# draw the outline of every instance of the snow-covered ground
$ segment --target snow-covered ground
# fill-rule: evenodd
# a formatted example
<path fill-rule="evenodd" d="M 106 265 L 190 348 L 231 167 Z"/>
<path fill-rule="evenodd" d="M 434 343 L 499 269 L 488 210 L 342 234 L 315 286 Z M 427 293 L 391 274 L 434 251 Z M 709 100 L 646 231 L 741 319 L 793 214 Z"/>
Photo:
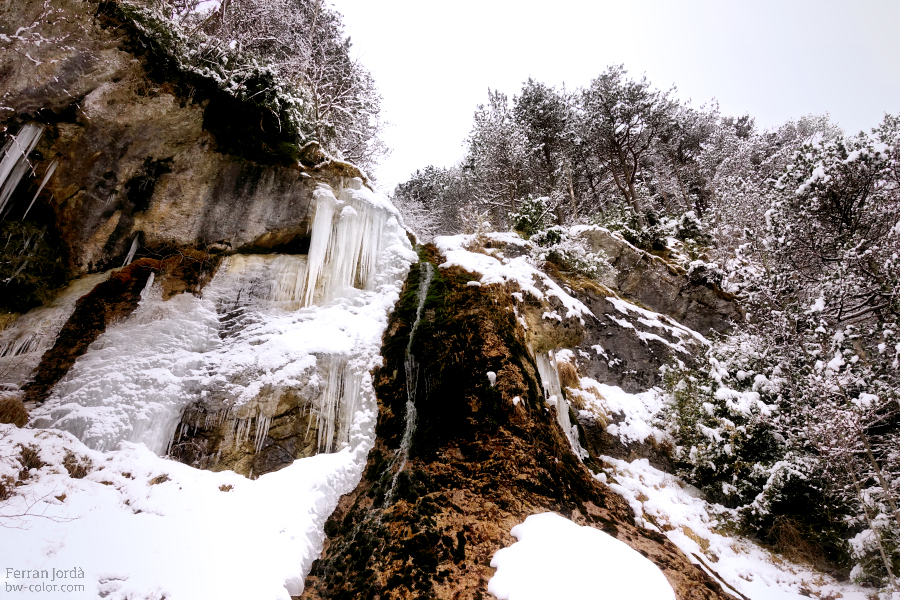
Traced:
<path fill-rule="evenodd" d="M 231 256 L 199 297 L 184 293 L 164 302 L 159 284 L 149 283 L 134 314 L 104 332 L 79 359 L 43 406 L 32 411 L 30 430 L 0 425 L 0 483 L 14 494 L 0 502 L 0 595 L 16 586 L 38 586 L 46 597 L 173 600 L 270 598 L 286 600 L 302 592 L 305 577 L 321 550 L 325 522 L 340 497 L 356 487 L 374 438 L 376 407 L 370 372 L 379 363 L 381 339 L 411 263 L 417 260 L 393 206 L 354 181 L 336 193 L 325 185 L 316 190 L 316 208 L 309 256 Z M 200 401 L 236 416 L 247 437 L 251 431 L 261 440 L 282 394 L 300 394 L 318 420 L 319 444 L 325 452 L 252 480 L 231 472 L 203 471 L 163 458 L 185 406 Z M 78 592 L 47 586 L 82 585 Z M 62 580 L 56 571 L 74 573 L 75 579 Z"/>
<path fill-rule="evenodd" d="M 713 576 L 733 597 L 754 600 L 800 600 L 806 598 L 860 600 L 875 598 L 874 591 L 827 576 L 806 565 L 792 563 L 751 540 L 723 530 L 727 509 L 707 502 L 700 491 L 677 477 L 654 468 L 646 458 L 629 462 L 609 457 L 601 457 L 607 468 L 594 476 L 625 498 L 634 511 L 638 525 L 663 533 L 695 563 Z M 489 591 L 501 600 L 524 600 L 553 597 L 578 598 L 665 598 L 674 596 L 666 583 L 665 590 L 656 586 L 656 575 L 663 576 L 654 565 L 629 548 L 628 552 L 610 543 L 611 538 L 602 532 L 577 525 L 557 515 L 546 513 L 530 517 L 510 532 L 519 542 L 496 553 L 491 564 L 499 569 L 489 583 Z M 645 441 L 651 436 L 663 441 L 667 434 L 653 425 L 653 419 L 664 403 L 661 392 L 651 390 L 638 394 L 629 394 L 616 387 L 581 378 L 582 388 L 591 388 L 592 393 L 584 395 L 588 410 L 615 417 L 618 423 L 606 429 L 627 443 Z"/>
<path fill-rule="evenodd" d="M 105 453 L 89 449 L 69 433 L 56 430 L 19 429 L 0 424 L 0 475 L 18 479 L 18 459 L 23 447 L 36 449 L 38 458 L 44 465 L 30 471 L 23 487 L 0 507 L 0 577 L 9 592 L 15 586 L 83 585 L 83 591 L 70 592 L 58 586 L 44 597 L 131 599 L 269 598 L 286 600 L 302 591 L 305 575 L 321 551 L 324 521 L 333 510 L 340 495 L 356 486 L 367 449 L 362 443 L 334 454 L 323 454 L 296 461 L 286 469 L 251 480 L 230 471 L 217 473 L 202 471 L 158 456 L 141 444 L 123 443 L 118 450 Z M 89 465 L 84 478 L 71 478 L 64 464 L 67 454 L 71 465 Z M 75 570 L 81 578 L 53 579 L 54 570 Z M 360 434 L 371 435 L 372 419 L 360 424 Z"/>
<path fill-rule="evenodd" d="M 873 591 L 823 575 L 806 565 L 792 563 L 749 539 L 724 530 L 727 509 L 706 501 L 701 492 L 677 477 L 654 468 L 646 458 L 629 462 L 609 457 L 601 457 L 607 468 L 596 476 L 625 498 L 633 509 L 640 525 L 663 533 L 693 561 L 709 572 L 714 571 L 713 577 L 726 585 L 726 591 L 738 597 L 735 591 L 752 600 L 798 600 L 811 597 L 825 599 L 864 600 L 872 596 Z M 651 437 L 664 441 L 666 433 L 654 425 L 654 419 L 665 402 L 661 392 L 652 390 L 639 394 L 628 394 L 617 387 L 601 384 L 583 377 L 581 387 L 591 387 L 600 393 L 591 401 L 601 405 L 595 408 L 615 417 L 619 423 L 608 428 L 609 432 L 620 437 L 623 442 L 642 442 Z"/>
<path fill-rule="evenodd" d="M 490 565 L 498 569 L 489 582 L 488 591 L 501 600 L 545 600 L 549 598 L 587 599 L 675 600 L 675 595 L 664 575 L 652 562 L 630 547 L 604 532 L 590 527 L 582 527 L 555 513 L 544 513 L 530 516 L 521 524 L 514 527 L 511 532 L 518 541 L 511 546 L 500 550 L 494 556 Z"/>

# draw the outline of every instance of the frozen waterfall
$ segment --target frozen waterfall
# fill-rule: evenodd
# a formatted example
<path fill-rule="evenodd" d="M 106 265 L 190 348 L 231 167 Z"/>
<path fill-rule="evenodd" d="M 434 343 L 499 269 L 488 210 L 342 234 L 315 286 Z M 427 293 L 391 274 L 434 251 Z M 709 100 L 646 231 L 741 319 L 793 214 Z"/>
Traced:
<path fill-rule="evenodd" d="M 18 390 L 29 377 L 34 369 L 39 363 L 42 355 L 53 346 L 59 333 L 75 309 L 77 300 L 89 292 L 98 284 L 107 279 L 109 272 L 89 275 L 75 281 L 59 294 L 48 306 L 36 308 L 19 317 L 9 326 L 0 332 L 0 389 Z"/>
<path fill-rule="evenodd" d="M 34 426 L 67 429 L 95 450 L 112 450 L 122 442 L 143 442 L 157 454 L 165 453 L 186 407 L 199 402 L 211 412 L 235 417 L 235 441 L 252 440 L 259 450 L 281 396 L 305 390 L 309 410 L 316 418 L 319 451 L 329 452 L 365 441 L 358 438 L 360 418 L 370 419 L 376 407 L 369 373 L 378 361 L 382 333 L 414 254 L 392 206 L 365 188 L 358 179 L 336 194 L 323 183 L 315 191 L 316 204 L 308 255 L 235 255 L 227 257 L 200 296 L 182 294 L 163 301 L 162 282 L 150 283 L 137 309 L 127 319 L 108 328 L 79 359 L 43 405 L 32 412 Z"/>

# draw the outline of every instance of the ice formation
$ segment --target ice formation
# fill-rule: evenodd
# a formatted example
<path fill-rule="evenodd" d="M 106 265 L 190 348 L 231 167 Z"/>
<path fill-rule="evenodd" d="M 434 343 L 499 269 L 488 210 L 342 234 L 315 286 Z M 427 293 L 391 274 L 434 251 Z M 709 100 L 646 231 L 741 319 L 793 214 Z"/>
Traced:
<path fill-rule="evenodd" d="M 535 360 L 547 403 L 556 408 L 557 420 L 560 426 L 566 435 L 574 452 L 579 458 L 584 459 L 588 454 L 580 445 L 577 426 L 572 423 L 569 412 L 569 404 L 563 392 L 559 377 L 554 351 L 535 353 Z"/>
<path fill-rule="evenodd" d="M 53 159 L 47 169 L 39 187 L 22 217 L 23 221 L 25 219 L 39 196 L 59 165 L 59 159 Z"/>
<path fill-rule="evenodd" d="M 376 404 L 370 371 L 380 363 L 381 339 L 411 263 L 417 259 L 393 206 L 355 180 L 336 194 L 328 186 L 319 186 L 308 255 L 234 255 L 226 258 L 200 296 L 184 293 L 163 301 L 162 282 L 149 280 L 135 312 L 100 335 L 32 417 L 32 430 L 0 425 L 0 456 L 15 456 L 20 445 L 38 447 L 44 464 L 0 511 L 0 526 L 20 525 L 0 547 L 0 560 L 36 570 L 74 561 L 86 572 L 86 594 L 111 598 L 239 599 L 261 595 L 287 600 L 302 593 L 305 577 L 322 548 L 325 522 L 341 496 L 356 487 L 374 438 Z M 212 473 L 162 458 L 187 408 L 211 423 L 234 419 L 233 440 L 263 445 L 276 406 L 285 393 L 302 396 L 316 421 L 320 454 L 251 480 L 231 472 Z M 24 315 L 0 340 L 7 356 L 19 357 L 48 345 L 71 312 L 76 298 L 90 290 L 102 275 L 77 281 L 53 306 Z M 69 455 L 86 457 L 94 465 L 82 480 L 69 477 L 63 464 Z M 198 556 L 195 545 L 171 543 L 183 538 L 203 541 L 206 550 Z M 0 460 L 0 478 L 12 467 Z M 33 520 L 28 511 L 38 510 L 43 517 Z M 46 320 L 54 325 L 33 333 Z M 235 552 L 235 540 L 249 552 Z"/>
<path fill-rule="evenodd" d="M 70 284 L 49 306 L 36 308 L 21 316 L 8 327 L 0 332 L 0 389 L 18 389 L 38 364 L 43 353 L 52 347 L 61 329 L 74 311 L 77 300 L 89 292 L 98 284 L 108 277 L 109 272 L 90 275 Z"/>
<path fill-rule="evenodd" d="M 11 135 L 2 150 L 3 156 L 0 160 L 0 215 L 4 212 L 6 205 L 22 178 L 31 166 L 27 158 L 39 141 L 44 129 L 42 125 L 27 122 L 16 135 Z"/>
<path fill-rule="evenodd" d="M 364 188 L 358 179 L 336 195 L 324 184 L 315 190 L 316 204 L 308 256 L 272 255 L 228 256 L 200 297 L 184 293 L 163 301 L 161 284 L 151 282 L 136 310 L 129 318 L 108 328 L 78 360 L 44 405 L 32 412 L 34 426 L 68 430 L 93 449 L 107 451 L 124 442 L 143 442 L 156 454 L 165 454 L 186 406 L 201 401 L 213 415 L 228 410 L 235 418 L 234 442 L 252 441 L 260 449 L 280 398 L 287 393 L 308 392 L 307 403 L 316 418 L 319 449 L 327 453 L 350 444 L 358 413 L 374 409 L 369 372 L 377 360 L 381 334 L 408 266 L 415 256 L 390 204 Z"/>

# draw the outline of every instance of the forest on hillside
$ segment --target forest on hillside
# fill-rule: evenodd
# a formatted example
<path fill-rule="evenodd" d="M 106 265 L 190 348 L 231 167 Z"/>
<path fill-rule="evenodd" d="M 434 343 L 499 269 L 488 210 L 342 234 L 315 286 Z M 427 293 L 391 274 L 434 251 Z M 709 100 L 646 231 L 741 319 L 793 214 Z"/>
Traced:
<path fill-rule="evenodd" d="M 758 129 L 751 115 L 725 116 L 713 104 L 695 107 L 616 66 L 608 67 L 584 89 L 558 89 L 529 78 L 513 98 L 494 90 L 476 110 L 462 163 L 448 168 L 427 166 L 395 188 L 393 198 L 419 237 L 490 230 L 516 230 L 542 247 L 534 260 L 554 262 L 556 270 L 596 274 L 604 270 L 604 256 L 586 251 L 569 233 L 572 225 L 603 226 L 640 248 L 685 268 L 689 277 L 735 297 L 749 313 L 730 335 L 716 339 L 698 366 L 671 365 L 666 376 L 670 407 L 660 421 L 672 438 L 671 452 L 681 475 L 734 515 L 735 530 L 758 535 L 793 556 L 846 572 L 859 581 L 888 586 L 900 572 L 900 323 L 900 119 L 889 115 L 869 133 L 847 135 L 826 116 L 806 116 L 771 130 Z"/>

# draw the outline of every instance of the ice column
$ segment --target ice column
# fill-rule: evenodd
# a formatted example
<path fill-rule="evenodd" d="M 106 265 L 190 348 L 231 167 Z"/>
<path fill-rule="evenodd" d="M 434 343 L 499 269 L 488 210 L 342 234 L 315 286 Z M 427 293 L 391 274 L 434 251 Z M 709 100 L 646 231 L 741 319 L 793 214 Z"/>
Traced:
<path fill-rule="evenodd" d="M 37 144 L 44 129 L 42 125 L 30 123 L 24 125 L 16 135 L 10 137 L 3 149 L 3 157 L 0 161 L 0 214 L 2 214 L 9 199 L 30 166 L 28 162 L 27 157 Z"/>
<path fill-rule="evenodd" d="M 546 353 L 536 353 L 535 358 L 544 391 L 548 404 L 556 407 L 557 421 L 565 433 L 576 455 L 582 458 L 586 455 L 580 445 L 577 434 L 577 427 L 572 424 L 569 415 L 569 406 L 563 393 L 557 370 L 553 350 Z"/>

